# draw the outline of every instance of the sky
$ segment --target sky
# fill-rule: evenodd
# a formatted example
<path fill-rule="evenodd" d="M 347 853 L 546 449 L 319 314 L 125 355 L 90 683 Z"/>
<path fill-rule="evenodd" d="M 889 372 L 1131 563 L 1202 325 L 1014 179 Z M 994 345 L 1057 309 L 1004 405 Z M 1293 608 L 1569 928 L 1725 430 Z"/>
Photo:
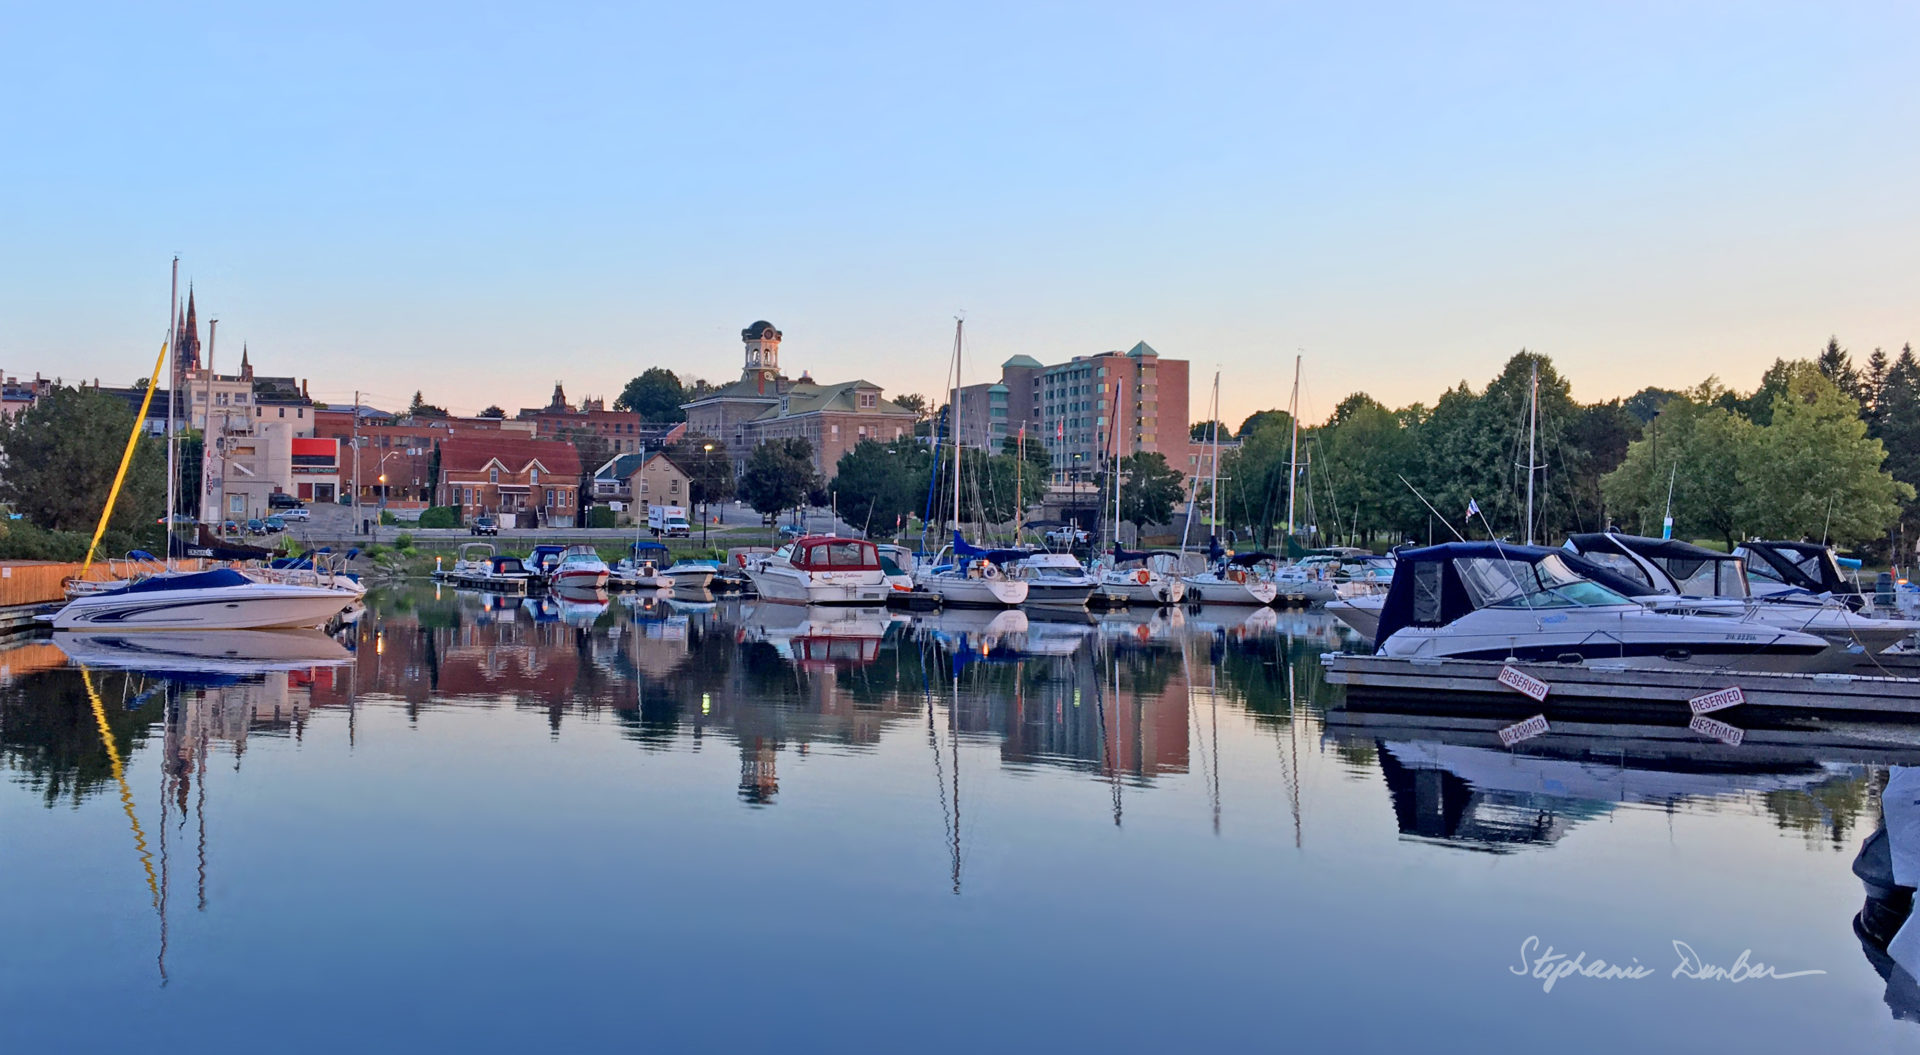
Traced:
<path fill-rule="evenodd" d="M 0 370 L 127 383 L 148 371 L 166 329 L 170 259 L 194 285 L 201 319 L 220 317 L 219 367 L 245 342 L 258 372 L 309 378 L 315 399 L 403 404 L 415 390 L 457 412 L 544 405 L 556 380 L 573 396 L 611 396 L 648 365 L 721 381 L 738 375 L 743 326 L 767 318 L 783 329 L 786 372 L 929 393 L 943 386 L 955 315 L 967 317 L 969 383 L 1021 352 L 1049 362 L 1147 343 L 1193 365 L 1192 418 L 1205 418 L 1209 374 L 1221 370 L 1225 419 L 1287 404 L 1293 355 L 1304 355 L 1303 416 L 1320 419 L 1353 390 L 1397 406 L 1490 380 L 1522 346 L 1551 356 L 1584 401 L 1718 377 L 1747 389 L 1774 358 L 1812 355 L 1831 333 L 1858 356 L 1920 338 L 1920 106 L 1911 42 L 1920 38 L 1920 6 L 1908 4 L 1029 4 L 407 5 L 0 5 L 0 92 Z"/>

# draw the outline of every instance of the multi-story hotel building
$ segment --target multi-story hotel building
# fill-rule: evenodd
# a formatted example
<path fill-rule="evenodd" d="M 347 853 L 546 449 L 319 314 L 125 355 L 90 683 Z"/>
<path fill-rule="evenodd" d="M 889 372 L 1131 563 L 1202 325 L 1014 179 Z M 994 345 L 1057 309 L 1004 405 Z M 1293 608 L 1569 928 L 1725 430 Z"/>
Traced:
<path fill-rule="evenodd" d="M 1057 483 L 1097 471 L 1111 454 L 1126 457 L 1139 452 L 1161 452 L 1174 469 L 1187 472 L 1193 464 L 1189 448 L 1189 362 L 1163 357 L 1142 341 L 1127 351 L 1077 357 L 1050 367 L 1027 355 L 1017 355 L 1004 362 L 1000 382 L 968 386 L 960 391 L 960 431 L 963 444 L 995 450 L 1024 426 L 1029 439 L 1042 441 L 1050 453 Z"/>

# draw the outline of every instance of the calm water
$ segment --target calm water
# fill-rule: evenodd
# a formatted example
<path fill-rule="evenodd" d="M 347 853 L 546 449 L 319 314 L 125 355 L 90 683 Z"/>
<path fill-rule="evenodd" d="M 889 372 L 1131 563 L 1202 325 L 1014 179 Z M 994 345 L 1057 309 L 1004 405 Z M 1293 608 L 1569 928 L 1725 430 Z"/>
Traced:
<path fill-rule="evenodd" d="M 1319 614 L 1212 612 L 1061 623 L 1010 615 L 913 616 L 687 603 L 532 606 L 428 589 L 381 597 L 343 641 L 350 663 L 262 672 L 243 662 L 88 654 L 88 673 L 44 640 L 1 652 L 0 1050 L 574 1050 L 610 1041 L 624 1050 L 1154 1051 L 1253 1050 L 1870 1051 L 1920 1044 L 1852 927 L 1864 895 L 1849 866 L 1877 820 L 1887 764 L 1920 762 L 1897 729 L 1758 736 L 1733 749 L 1676 731 L 1587 725 L 1501 750 L 1488 720 L 1362 713 L 1320 682 L 1316 657 L 1341 639 Z M 1526 940 L 1652 970 L 1647 978 L 1542 980 L 1517 974 Z M 1672 978 L 1678 940 L 1715 965 L 1741 956 L 1814 976 L 1735 983 Z"/>

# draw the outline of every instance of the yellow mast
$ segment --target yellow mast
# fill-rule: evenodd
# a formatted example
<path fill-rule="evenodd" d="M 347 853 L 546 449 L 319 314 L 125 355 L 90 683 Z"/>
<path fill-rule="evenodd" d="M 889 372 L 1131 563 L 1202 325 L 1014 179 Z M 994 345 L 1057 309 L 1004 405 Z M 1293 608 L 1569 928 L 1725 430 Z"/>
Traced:
<path fill-rule="evenodd" d="M 112 514 L 120 491 L 134 455 L 146 416 L 168 355 L 168 344 L 164 340 L 146 393 L 129 436 L 108 498 L 90 543 L 80 577 L 84 577 L 94 558 L 95 552 Z M 173 515 L 170 509 L 167 516 Z"/>

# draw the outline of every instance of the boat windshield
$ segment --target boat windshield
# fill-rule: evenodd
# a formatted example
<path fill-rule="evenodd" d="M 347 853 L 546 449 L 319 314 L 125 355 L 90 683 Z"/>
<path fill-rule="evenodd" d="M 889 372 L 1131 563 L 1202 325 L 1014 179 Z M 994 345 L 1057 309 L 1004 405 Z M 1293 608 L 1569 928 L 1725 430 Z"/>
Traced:
<path fill-rule="evenodd" d="M 1681 594 L 1692 596 L 1723 596 L 1746 597 L 1750 592 L 1738 560 L 1681 558 L 1654 558 L 1654 562 L 1669 574 L 1677 585 Z"/>
<path fill-rule="evenodd" d="M 1475 608 L 1493 607 L 1530 609 L 1582 607 L 1632 604 L 1628 599 L 1575 573 L 1555 555 L 1548 555 L 1535 562 L 1489 558 L 1460 558 L 1453 561 L 1455 569 Z"/>

